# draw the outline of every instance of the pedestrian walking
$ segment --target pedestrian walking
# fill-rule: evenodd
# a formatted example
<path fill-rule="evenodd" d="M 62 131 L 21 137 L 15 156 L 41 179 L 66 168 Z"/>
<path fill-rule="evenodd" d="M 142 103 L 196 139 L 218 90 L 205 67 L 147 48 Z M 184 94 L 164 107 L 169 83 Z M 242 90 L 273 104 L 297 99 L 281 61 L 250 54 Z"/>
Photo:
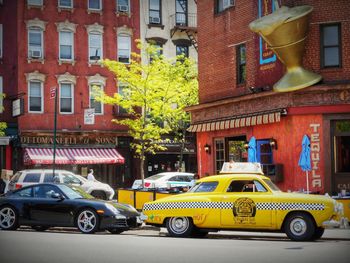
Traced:
<path fill-rule="evenodd" d="M 94 173 L 93 169 L 90 169 L 88 175 L 87 174 L 87 179 L 90 181 L 95 181 L 95 178 L 93 173 Z"/>

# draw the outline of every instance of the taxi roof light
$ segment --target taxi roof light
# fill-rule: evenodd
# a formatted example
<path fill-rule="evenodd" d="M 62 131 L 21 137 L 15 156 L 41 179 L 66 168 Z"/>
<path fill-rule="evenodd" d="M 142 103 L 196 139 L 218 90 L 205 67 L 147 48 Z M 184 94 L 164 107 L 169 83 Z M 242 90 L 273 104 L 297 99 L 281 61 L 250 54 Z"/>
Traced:
<path fill-rule="evenodd" d="M 220 174 L 239 174 L 244 173 L 255 174 L 259 174 L 263 175 L 263 170 L 262 172 L 261 164 L 256 162 L 234 162 L 230 161 L 232 162 L 226 162 L 224 163 L 220 172 Z"/>

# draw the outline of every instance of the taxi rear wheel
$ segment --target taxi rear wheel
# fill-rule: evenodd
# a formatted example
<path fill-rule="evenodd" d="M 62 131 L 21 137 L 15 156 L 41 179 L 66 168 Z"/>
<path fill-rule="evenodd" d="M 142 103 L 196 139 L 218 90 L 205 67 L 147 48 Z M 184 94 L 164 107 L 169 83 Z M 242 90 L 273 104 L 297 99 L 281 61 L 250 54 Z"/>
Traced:
<path fill-rule="evenodd" d="M 317 227 L 315 230 L 315 231 L 312 237 L 312 240 L 316 240 L 321 238 L 323 236 L 325 229 L 321 227 Z"/>
<path fill-rule="evenodd" d="M 305 213 L 291 213 L 286 220 L 284 227 L 285 232 L 290 239 L 294 241 L 307 241 L 312 239 L 315 232 L 315 226 L 313 220 L 309 214 Z"/>
<path fill-rule="evenodd" d="M 187 237 L 191 235 L 193 230 L 193 223 L 191 218 L 187 217 L 172 217 L 167 219 L 166 224 L 167 229 L 170 236 L 177 237 Z"/>

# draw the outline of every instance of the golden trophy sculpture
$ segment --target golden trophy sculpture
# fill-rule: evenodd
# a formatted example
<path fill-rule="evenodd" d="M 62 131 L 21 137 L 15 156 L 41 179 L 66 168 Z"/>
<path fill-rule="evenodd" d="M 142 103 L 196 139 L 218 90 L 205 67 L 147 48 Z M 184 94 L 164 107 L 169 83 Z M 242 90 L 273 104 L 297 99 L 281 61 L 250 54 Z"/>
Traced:
<path fill-rule="evenodd" d="M 320 81 L 323 78 L 319 75 L 307 70 L 302 67 L 302 59 L 305 47 L 305 42 L 307 34 L 309 21 L 309 17 L 314 7 L 304 5 L 291 8 L 283 6 L 279 8 L 277 1 L 275 1 L 276 11 L 271 14 L 260 18 L 254 21 L 249 24 L 250 29 L 260 35 L 274 52 L 285 66 L 287 71 L 283 77 L 273 86 L 274 91 L 283 92 L 287 92 L 304 88 L 312 85 Z"/>

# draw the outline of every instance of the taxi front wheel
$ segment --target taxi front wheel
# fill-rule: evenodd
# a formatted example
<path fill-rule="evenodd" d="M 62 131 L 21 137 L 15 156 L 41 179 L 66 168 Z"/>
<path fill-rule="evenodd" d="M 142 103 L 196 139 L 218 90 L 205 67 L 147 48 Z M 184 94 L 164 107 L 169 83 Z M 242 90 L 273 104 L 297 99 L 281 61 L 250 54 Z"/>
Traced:
<path fill-rule="evenodd" d="M 305 213 L 291 213 L 287 218 L 284 227 L 285 232 L 290 239 L 294 241 L 306 241 L 311 240 L 315 232 L 315 226 L 313 220 L 310 215 L 309 215 Z"/>
<path fill-rule="evenodd" d="M 170 236 L 177 237 L 187 237 L 191 235 L 193 230 L 193 223 L 192 218 L 186 217 L 172 217 L 167 219 L 166 224 L 167 229 Z"/>

